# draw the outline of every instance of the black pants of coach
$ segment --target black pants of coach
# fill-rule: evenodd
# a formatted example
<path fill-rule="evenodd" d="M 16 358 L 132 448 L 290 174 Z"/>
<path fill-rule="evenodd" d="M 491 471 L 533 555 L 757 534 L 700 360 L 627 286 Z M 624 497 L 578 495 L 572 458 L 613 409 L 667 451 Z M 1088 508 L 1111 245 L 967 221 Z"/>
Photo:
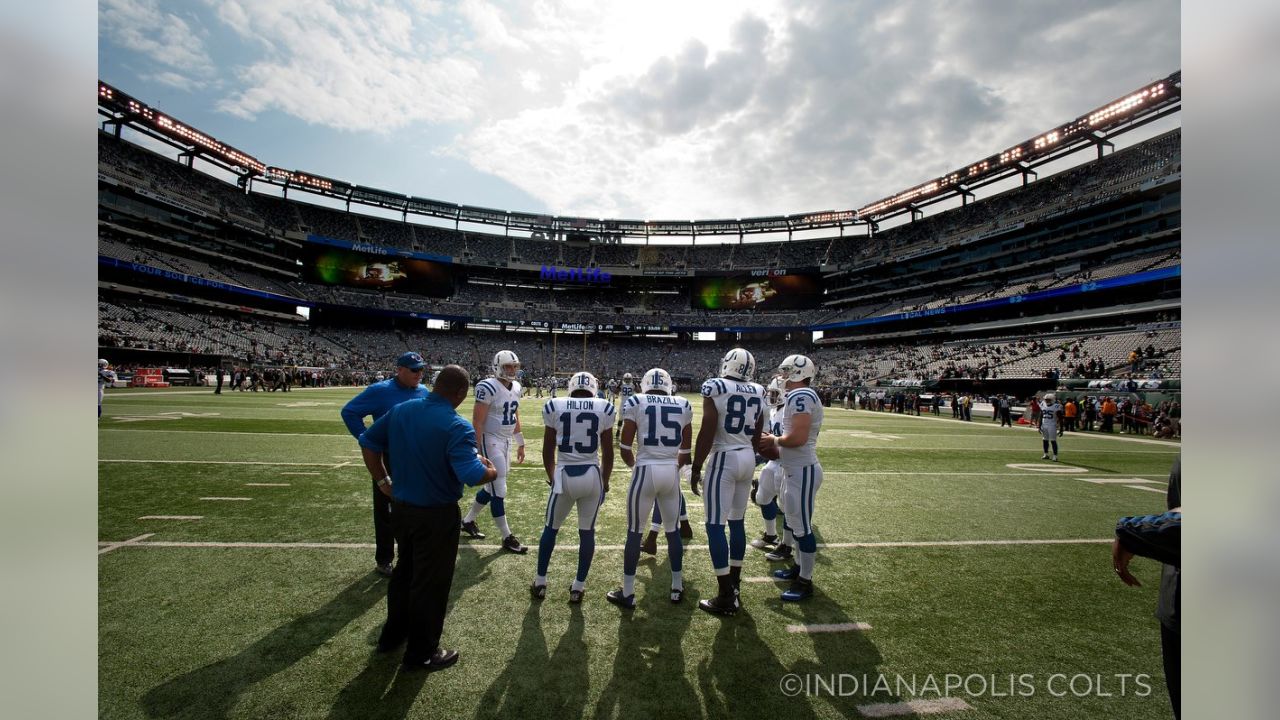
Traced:
<path fill-rule="evenodd" d="M 404 660 L 408 662 L 420 661 L 432 655 L 439 648 L 456 562 L 459 538 L 460 511 L 456 503 L 432 507 L 421 507 L 395 501 L 392 519 L 400 554 L 388 587 L 388 616 L 380 640 L 380 645 L 393 645 L 401 638 L 407 638 Z"/>
<path fill-rule="evenodd" d="M 395 537 L 392 524 L 392 501 L 378 487 L 376 481 L 371 481 L 372 492 L 373 517 L 375 537 L 375 562 L 379 565 L 391 565 L 395 557 Z"/>
<path fill-rule="evenodd" d="M 1161 624 L 1162 656 L 1167 688 L 1175 718 L 1180 718 L 1181 653 L 1180 648 L 1180 633 Z"/>

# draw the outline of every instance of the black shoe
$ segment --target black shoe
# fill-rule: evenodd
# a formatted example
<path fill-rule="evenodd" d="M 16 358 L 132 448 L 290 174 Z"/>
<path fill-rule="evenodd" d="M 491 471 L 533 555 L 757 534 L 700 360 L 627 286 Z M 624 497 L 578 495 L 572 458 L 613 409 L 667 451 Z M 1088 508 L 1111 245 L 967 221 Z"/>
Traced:
<path fill-rule="evenodd" d="M 641 551 L 646 554 L 651 555 L 656 555 L 657 547 L 656 543 L 657 537 L 657 531 L 650 530 L 648 534 L 641 544 Z"/>
<path fill-rule="evenodd" d="M 795 580 L 799 578 L 799 569 L 798 565 L 792 565 L 790 568 L 777 570 L 773 572 L 773 578 L 781 580 Z"/>
<path fill-rule="evenodd" d="M 540 585 L 535 582 L 530 587 L 531 596 L 537 600 L 541 600 L 545 599 L 547 587 L 545 584 Z"/>
<path fill-rule="evenodd" d="M 813 595 L 813 584 L 811 580 L 805 580 L 797 576 L 793 581 L 790 588 L 782 593 L 781 598 L 783 601 L 794 602 L 806 599 Z"/>
<path fill-rule="evenodd" d="M 380 564 L 380 563 L 375 566 L 375 571 L 382 576 L 389 577 L 393 574 L 393 567 L 391 563 Z"/>
<path fill-rule="evenodd" d="M 455 650 L 446 650 L 442 648 L 437 650 L 430 656 L 423 659 L 412 659 L 406 658 L 403 663 L 403 669 L 408 670 L 422 669 L 431 672 L 445 669 L 455 664 L 459 658 L 459 653 Z"/>
<path fill-rule="evenodd" d="M 606 593 L 606 597 L 607 601 L 624 609 L 629 610 L 633 610 L 636 606 L 636 602 L 634 594 L 624 596 L 622 588 L 617 588 Z"/>
<path fill-rule="evenodd" d="M 528 548 L 522 545 L 518 539 L 513 535 L 508 535 L 502 542 L 501 546 L 503 549 L 516 554 L 527 554 Z"/>
<path fill-rule="evenodd" d="M 461 532 L 468 534 L 470 538 L 480 540 L 484 539 L 486 536 L 479 529 L 477 524 L 473 521 L 471 522 L 463 522 L 461 525 Z"/>
<path fill-rule="evenodd" d="M 791 547 L 787 545 L 779 545 L 774 551 L 770 552 L 765 555 L 766 559 L 770 561 L 777 562 L 791 560 L 793 556 L 793 552 Z"/>
<path fill-rule="evenodd" d="M 569 594 L 569 604 L 579 604 L 582 602 L 585 592 L 584 590 L 575 590 L 571 588 Z"/>
<path fill-rule="evenodd" d="M 718 595 L 712 599 L 699 601 L 698 607 L 703 610 L 710 613 L 727 616 L 734 616 L 740 607 L 735 596 L 731 595 L 727 596 Z"/>
<path fill-rule="evenodd" d="M 678 604 L 682 602 L 683 594 L 683 588 L 672 588 L 670 592 L 670 600 L 672 604 Z"/>
<path fill-rule="evenodd" d="M 750 543 L 751 546 L 758 549 L 766 549 L 777 545 L 779 536 L 762 533 L 761 537 L 754 540 Z"/>
<path fill-rule="evenodd" d="M 682 540 L 691 540 L 694 536 L 693 530 L 688 520 L 680 520 L 680 533 Z"/>

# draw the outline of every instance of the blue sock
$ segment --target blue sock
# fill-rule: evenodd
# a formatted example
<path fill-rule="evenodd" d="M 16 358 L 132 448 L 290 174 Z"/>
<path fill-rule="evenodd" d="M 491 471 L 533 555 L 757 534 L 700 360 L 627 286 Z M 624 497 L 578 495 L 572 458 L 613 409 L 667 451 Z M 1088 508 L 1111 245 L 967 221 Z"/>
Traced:
<path fill-rule="evenodd" d="M 708 538 L 708 543 L 713 566 L 716 570 L 727 569 L 729 562 L 729 548 L 724 525 L 707 523 L 705 526 Z"/>
<path fill-rule="evenodd" d="M 761 507 L 761 513 L 764 520 L 773 520 L 778 516 L 779 512 L 776 499 L 772 500 L 767 504 Z"/>
<path fill-rule="evenodd" d="M 624 575 L 633 576 L 636 574 L 640 554 L 641 534 L 637 532 L 632 532 L 628 531 L 624 549 Z"/>
<path fill-rule="evenodd" d="M 1056 456 L 1058 453 L 1058 444 L 1056 441 L 1052 441 L 1054 442 L 1051 442 L 1052 450 L 1052 454 Z"/>
<path fill-rule="evenodd" d="M 805 552 L 812 553 L 816 552 L 817 548 L 816 536 L 812 533 L 797 539 L 797 544 L 800 551 Z"/>
<path fill-rule="evenodd" d="M 577 581 L 580 583 L 585 583 L 591 566 L 595 548 L 595 534 L 594 530 L 587 530 L 579 529 L 580 543 L 578 562 Z"/>
<path fill-rule="evenodd" d="M 729 557 L 731 561 L 735 560 L 740 561 L 744 558 L 745 554 L 746 540 L 745 521 L 742 519 L 728 521 L 729 535 Z"/>
<path fill-rule="evenodd" d="M 476 494 L 475 501 L 482 505 L 488 504 L 492 498 L 492 497 L 486 490 L 482 489 Z"/>
<path fill-rule="evenodd" d="M 659 508 L 658 503 L 655 503 L 653 512 L 652 517 L 652 523 L 655 525 L 661 525 L 662 521 L 661 514 Z"/>
<path fill-rule="evenodd" d="M 681 491 L 680 495 L 679 516 L 682 519 L 687 518 L 687 508 L 685 499 L 683 494 Z"/>
<path fill-rule="evenodd" d="M 537 567 L 537 575 L 546 577 L 552 553 L 555 547 L 558 531 L 549 526 L 545 526 L 539 543 Z"/>
<path fill-rule="evenodd" d="M 673 573 L 682 571 L 683 546 L 681 537 L 679 531 L 676 530 L 666 534 L 670 566 Z M 632 565 L 633 570 L 636 565 Z"/>
<path fill-rule="evenodd" d="M 492 516 L 495 518 L 501 517 L 505 515 L 505 511 L 504 498 L 496 497 L 491 497 L 491 503 L 490 507 Z"/>
<path fill-rule="evenodd" d="M 1046 454 L 1049 452 L 1049 441 L 1043 439 L 1042 443 L 1043 449 L 1043 453 Z"/>

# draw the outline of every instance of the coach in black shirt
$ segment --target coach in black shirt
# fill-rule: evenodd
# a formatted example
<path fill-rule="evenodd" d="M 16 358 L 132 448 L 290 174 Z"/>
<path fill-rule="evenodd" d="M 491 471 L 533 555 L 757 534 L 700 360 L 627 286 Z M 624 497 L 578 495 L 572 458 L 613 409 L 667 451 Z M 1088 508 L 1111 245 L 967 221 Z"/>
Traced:
<path fill-rule="evenodd" d="M 439 647 L 458 550 L 462 485 L 475 486 L 495 480 L 497 473 L 490 461 L 477 453 L 475 434 L 471 423 L 455 411 L 470 389 L 469 375 L 461 366 L 450 365 L 441 370 L 429 395 L 397 404 L 359 436 L 365 464 L 381 491 L 393 498 L 392 527 L 401 554 L 388 586 L 388 616 L 378 643 L 378 652 L 390 652 L 407 640 L 403 663 L 406 668 L 424 668 L 431 671 L 447 668 L 457 661 L 459 652 Z M 384 452 L 391 456 L 391 468 L 384 465 Z"/>

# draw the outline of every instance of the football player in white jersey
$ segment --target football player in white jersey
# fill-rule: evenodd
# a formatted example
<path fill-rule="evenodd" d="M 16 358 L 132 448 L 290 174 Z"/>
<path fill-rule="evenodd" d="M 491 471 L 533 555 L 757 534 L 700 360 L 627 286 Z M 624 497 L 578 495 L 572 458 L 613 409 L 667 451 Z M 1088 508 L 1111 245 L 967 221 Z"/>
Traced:
<path fill-rule="evenodd" d="M 810 386 L 816 375 L 816 368 L 810 359 L 802 355 L 789 355 L 778 368 L 786 393 L 782 410 L 781 435 L 769 434 L 760 437 L 761 446 L 772 442 L 780 452 L 779 462 L 783 476 L 781 495 L 786 527 L 794 535 L 798 549 L 798 564 L 788 569 L 775 571 L 775 578 L 792 581 L 791 587 L 782 593 L 782 601 L 802 601 L 813 594 L 812 576 L 816 558 L 816 538 L 813 532 L 812 523 L 816 494 L 823 481 L 823 470 L 816 453 L 816 446 L 823 419 L 823 407 L 818 395 Z"/>
<path fill-rule="evenodd" d="M 769 461 L 761 468 L 758 479 L 753 481 L 752 487 L 751 500 L 760 507 L 764 523 L 764 529 L 761 537 L 752 541 L 751 546 L 762 550 L 777 545 L 777 547 L 770 555 L 783 559 L 790 557 L 791 548 L 788 542 L 779 543 L 776 520 L 779 510 L 777 501 L 781 478 L 778 460 L 765 458 Z M 781 411 L 784 396 L 781 377 L 775 376 L 766 387 L 766 402 L 770 408 L 767 431 L 771 435 L 781 435 Z"/>
<path fill-rule="evenodd" d="M 729 351 L 721 361 L 720 376 L 706 380 L 702 385 L 703 411 L 692 466 L 690 484 L 694 494 L 698 495 L 704 461 L 710 460 L 706 481 L 705 515 L 709 549 L 718 585 L 718 594 L 714 599 L 699 601 L 699 608 L 717 614 L 734 615 L 741 606 L 738 590 L 746 545 L 745 514 L 755 467 L 754 447 L 764 427 L 764 387 L 751 381 L 755 371 L 755 359 L 746 349 L 736 348 Z M 726 523 L 730 534 L 726 540 Z"/>
<path fill-rule="evenodd" d="M 1050 449 L 1052 448 L 1052 461 L 1058 462 L 1058 439 L 1062 434 L 1063 406 L 1057 402 L 1054 393 L 1046 393 L 1039 402 L 1040 408 L 1040 432 L 1042 436 L 1043 455 L 1041 459 L 1050 459 Z"/>
<path fill-rule="evenodd" d="M 579 548 L 577 576 L 570 589 L 569 602 L 581 603 L 595 548 L 595 525 L 598 512 L 609 486 L 608 480 L 613 466 L 613 423 L 615 412 L 613 404 L 597 396 L 599 388 L 596 378 L 588 372 L 577 372 L 567 382 L 568 397 L 549 400 L 543 407 L 544 436 L 542 454 L 543 463 L 551 490 L 547 504 L 545 525 L 538 548 L 537 574 L 531 588 L 533 598 L 545 599 L 548 568 L 560 526 L 576 504 L 578 512 Z"/>
<path fill-rule="evenodd" d="M 518 411 L 522 388 L 518 380 L 520 365 L 519 357 L 513 351 L 503 350 L 495 354 L 492 363 L 493 376 L 478 383 L 475 388 L 475 402 L 472 422 L 479 435 L 478 441 L 480 454 L 490 460 L 498 472 L 495 480 L 481 487 L 477 493 L 471 508 L 462 521 L 460 529 L 474 539 L 481 539 L 485 537 L 476 524 L 477 515 L 485 505 L 489 505 L 493 518 L 502 538 L 501 548 L 515 554 L 525 554 L 527 550 L 511 532 L 505 513 L 505 502 L 510 461 L 510 446 L 513 438 L 516 444 L 517 463 L 523 463 L 525 459 L 525 444 Z"/>
<path fill-rule="evenodd" d="M 634 395 L 625 402 L 620 413 L 624 419 L 620 445 L 622 459 L 633 471 L 627 498 L 627 517 L 628 529 L 624 553 L 623 585 L 605 595 L 608 601 L 625 609 L 633 609 L 636 604 L 634 592 L 635 579 L 641 548 L 641 532 L 655 502 L 663 508 L 672 576 L 670 599 L 672 603 L 680 603 L 683 593 L 682 570 L 683 544 L 674 519 L 678 516 L 681 494 L 679 469 L 690 462 L 692 408 L 687 399 L 672 394 L 673 384 L 670 375 L 662 368 L 652 368 L 641 378 L 641 394 Z"/>
<path fill-rule="evenodd" d="M 629 399 L 635 395 L 635 388 L 634 379 L 631 373 L 628 372 L 623 375 L 618 392 L 619 403 L 624 403 Z M 617 432 L 621 433 L 623 419 L 622 414 L 619 412 Z"/>
<path fill-rule="evenodd" d="M 110 369 L 110 363 L 105 359 L 98 359 L 98 408 L 97 415 L 99 419 L 101 418 L 103 401 L 105 392 L 105 387 L 109 385 L 113 386 L 117 378 L 115 372 Z"/>

